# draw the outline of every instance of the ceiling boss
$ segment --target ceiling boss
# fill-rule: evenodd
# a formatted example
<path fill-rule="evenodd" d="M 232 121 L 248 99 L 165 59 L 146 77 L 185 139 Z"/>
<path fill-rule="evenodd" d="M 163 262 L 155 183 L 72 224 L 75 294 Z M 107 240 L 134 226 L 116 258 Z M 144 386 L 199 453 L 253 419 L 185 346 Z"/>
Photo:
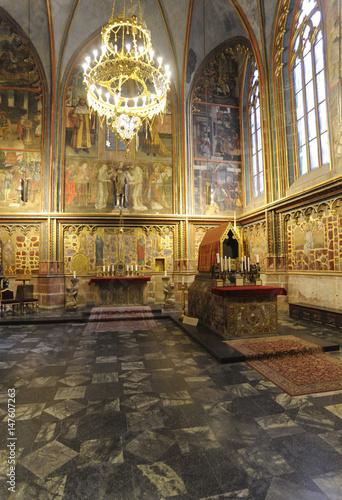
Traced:
<path fill-rule="evenodd" d="M 131 0 L 131 17 L 125 17 L 125 0 L 122 14 L 114 18 L 115 0 L 114 0 L 110 20 L 101 30 L 102 41 L 101 54 L 97 50 L 93 51 L 93 59 L 86 57 L 86 61 L 83 65 L 84 71 L 84 78 L 83 82 L 86 87 L 88 103 L 91 108 L 99 114 L 101 126 L 105 119 L 107 126 L 126 144 L 126 157 L 129 151 L 129 144 L 142 125 L 146 121 L 150 124 L 155 115 L 161 115 L 165 112 L 167 96 L 170 83 L 170 75 L 169 66 L 162 67 L 162 58 L 158 57 L 155 63 L 150 32 L 142 19 L 140 1 L 137 3 L 140 21 L 133 12 L 133 1 Z"/>

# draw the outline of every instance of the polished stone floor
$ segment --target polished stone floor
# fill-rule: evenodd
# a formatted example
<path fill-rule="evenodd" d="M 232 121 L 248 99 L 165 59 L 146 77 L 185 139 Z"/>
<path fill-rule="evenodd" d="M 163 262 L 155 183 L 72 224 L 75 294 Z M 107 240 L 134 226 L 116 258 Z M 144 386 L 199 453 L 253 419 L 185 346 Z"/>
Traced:
<path fill-rule="evenodd" d="M 152 330 L 90 333 L 81 322 L 0 325 L 0 499 L 31 500 L 117 500 L 196 500 L 213 499 L 321 500 L 342 498 L 342 391 L 292 398 L 243 363 L 221 364 L 184 333 L 170 318 L 157 319 L 157 327 Z M 293 321 L 280 314 L 279 327 L 280 332 L 305 332 L 340 343 L 340 332 Z M 13 480 L 15 493 L 9 492 Z M 342 353 L 336 351 L 333 356 L 342 357 Z"/>

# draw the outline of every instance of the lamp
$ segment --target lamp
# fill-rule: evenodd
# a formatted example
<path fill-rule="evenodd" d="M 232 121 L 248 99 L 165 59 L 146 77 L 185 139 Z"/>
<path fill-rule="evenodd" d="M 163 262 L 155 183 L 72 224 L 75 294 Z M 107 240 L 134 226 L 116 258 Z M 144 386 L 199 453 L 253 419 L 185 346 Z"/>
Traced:
<path fill-rule="evenodd" d="M 93 50 L 93 60 L 88 56 L 84 65 L 84 78 L 83 82 L 86 87 L 88 104 L 99 116 L 126 145 L 126 156 L 129 150 L 128 145 L 146 120 L 150 126 L 154 117 L 165 112 L 167 93 L 170 82 L 170 72 L 168 66 L 162 67 L 162 58 L 158 58 L 155 64 L 150 32 L 142 19 L 140 1 L 137 0 L 139 12 L 140 22 L 133 12 L 133 0 L 131 0 L 131 18 L 125 17 L 125 0 L 123 7 L 123 13 L 114 19 L 115 0 L 114 0 L 110 20 L 101 30 L 102 42 L 101 53 Z"/>

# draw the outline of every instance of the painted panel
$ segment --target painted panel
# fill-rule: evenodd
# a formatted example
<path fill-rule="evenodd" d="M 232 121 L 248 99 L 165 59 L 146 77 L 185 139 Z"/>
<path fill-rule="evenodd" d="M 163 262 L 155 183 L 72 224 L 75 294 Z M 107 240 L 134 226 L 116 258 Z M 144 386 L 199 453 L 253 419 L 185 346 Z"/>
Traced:
<path fill-rule="evenodd" d="M 67 87 L 65 106 L 65 161 L 64 184 L 64 211 L 72 213 L 98 213 L 119 212 L 121 206 L 124 213 L 165 214 L 173 214 L 175 209 L 173 201 L 174 197 L 173 187 L 174 183 L 173 159 L 172 118 L 171 106 L 168 102 L 166 117 L 155 117 L 150 126 L 143 126 L 130 146 L 130 151 L 126 157 L 125 146 L 106 125 L 105 121 L 92 112 L 88 106 L 82 81 L 83 70 L 81 66 L 76 66 L 70 76 Z M 117 196 L 117 179 L 120 162 L 124 173 L 124 181 L 125 186 L 123 190 L 124 202 L 120 206 Z"/>

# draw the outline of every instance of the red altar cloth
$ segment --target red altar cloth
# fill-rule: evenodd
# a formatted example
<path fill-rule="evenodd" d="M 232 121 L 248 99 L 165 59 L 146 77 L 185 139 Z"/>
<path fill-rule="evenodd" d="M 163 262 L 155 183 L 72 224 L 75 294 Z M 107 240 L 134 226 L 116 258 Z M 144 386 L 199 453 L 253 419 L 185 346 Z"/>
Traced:
<path fill-rule="evenodd" d="M 264 286 L 233 286 L 231 287 L 212 287 L 211 289 L 212 293 L 221 296 L 234 298 L 249 297 L 268 297 L 280 295 L 288 295 L 285 289 L 280 287 Z"/>
<path fill-rule="evenodd" d="M 143 276 L 145 277 L 139 276 L 125 276 L 121 277 L 117 276 L 110 276 L 108 277 L 97 277 L 91 278 L 88 284 L 88 285 L 95 284 L 99 284 L 111 281 L 117 281 L 136 282 L 145 282 L 150 281 L 150 277 Z"/>

